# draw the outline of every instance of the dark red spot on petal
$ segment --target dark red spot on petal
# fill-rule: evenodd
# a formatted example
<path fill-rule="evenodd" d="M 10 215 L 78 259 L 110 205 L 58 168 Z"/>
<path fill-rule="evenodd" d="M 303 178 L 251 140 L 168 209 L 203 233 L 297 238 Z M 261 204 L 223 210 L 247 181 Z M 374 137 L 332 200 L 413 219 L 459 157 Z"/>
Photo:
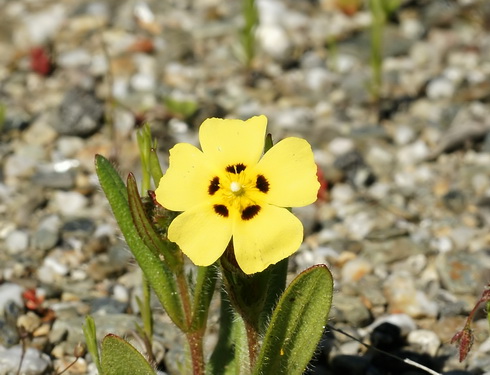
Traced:
<path fill-rule="evenodd" d="M 220 187 L 219 183 L 220 183 L 219 177 L 214 177 L 211 181 L 209 187 L 208 186 L 208 191 L 209 195 L 213 195 L 218 191 Z"/>
<path fill-rule="evenodd" d="M 229 216 L 229 212 L 226 206 L 224 205 L 214 205 L 213 207 L 215 212 L 219 215 L 223 217 L 227 217 Z"/>
<path fill-rule="evenodd" d="M 256 181 L 256 188 L 261 191 L 261 192 L 266 193 L 269 191 L 269 183 L 267 179 L 262 175 L 258 175 Z"/>
<path fill-rule="evenodd" d="M 242 171 L 246 169 L 246 167 L 244 164 L 240 163 L 236 164 L 227 166 L 226 169 L 227 172 L 237 174 L 241 173 Z"/>
<path fill-rule="evenodd" d="M 258 214 L 261 209 L 262 208 L 258 205 L 252 205 L 247 207 L 242 211 L 241 216 L 242 220 L 249 220 L 256 216 Z"/>

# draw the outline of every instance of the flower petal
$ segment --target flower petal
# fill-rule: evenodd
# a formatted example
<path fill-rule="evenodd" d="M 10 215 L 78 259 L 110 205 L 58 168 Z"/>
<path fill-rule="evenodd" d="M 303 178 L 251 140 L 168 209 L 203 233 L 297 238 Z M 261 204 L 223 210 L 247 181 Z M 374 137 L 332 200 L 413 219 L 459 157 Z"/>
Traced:
<path fill-rule="evenodd" d="M 263 175 L 269 184 L 269 189 L 263 199 L 271 204 L 283 207 L 301 207 L 312 203 L 316 200 L 318 191 L 320 186 L 316 173 L 317 169 L 311 148 L 308 142 L 300 138 L 290 137 L 279 142 L 270 149 L 262 158 L 256 167 L 257 173 Z"/>
<path fill-rule="evenodd" d="M 190 208 L 210 200 L 209 187 L 214 175 L 203 153 L 195 147 L 186 143 L 179 143 L 170 150 L 169 168 L 161 179 L 155 192 L 157 201 L 168 209 L 176 211 L 184 211 Z"/>
<path fill-rule="evenodd" d="M 289 256 L 297 250 L 302 243 L 303 235 L 303 226 L 299 219 L 286 209 L 266 204 L 263 204 L 258 214 L 249 220 L 242 220 L 237 217 L 233 230 L 233 240 L 235 256 L 240 267 L 246 274 L 250 274 L 262 271 L 270 265 L 276 263 Z"/>
<path fill-rule="evenodd" d="M 267 123 L 267 119 L 264 115 L 253 117 L 245 121 L 232 119 L 227 119 L 211 118 L 204 121 L 201 126 L 199 132 L 199 138 L 202 149 L 205 155 L 210 158 L 215 165 L 220 168 L 224 168 L 229 165 L 243 164 L 246 166 L 255 165 L 258 161 L 263 152 Z"/>
<path fill-rule="evenodd" d="M 226 218 L 217 214 L 214 210 L 212 204 L 205 204 L 197 206 L 182 213 L 173 220 L 168 229 L 168 238 L 179 245 L 184 254 L 187 255 L 194 264 L 200 266 L 207 266 L 213 263 L 222 255 L 229 243 L 232 235 L 232 221 L 231 217 Z"/>

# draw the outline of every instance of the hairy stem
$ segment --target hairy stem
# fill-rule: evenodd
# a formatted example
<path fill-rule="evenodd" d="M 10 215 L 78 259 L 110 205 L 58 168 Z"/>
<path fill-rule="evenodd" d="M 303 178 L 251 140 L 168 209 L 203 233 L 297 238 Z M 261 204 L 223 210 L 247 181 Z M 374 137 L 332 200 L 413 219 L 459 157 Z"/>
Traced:
<path fill-rule="evenodd" d="M 193 375 L 204 375 L 205 371 L 203 349 L 203 330 L 193 331 L 191 327 L 192 323 L 192 308 L 189 293 L 188 285 L 183 272 L 177 273 L 177 282 L 180 293 L 184 311 L 186 324 L 188 330 L 186 333 L 187 340 L 189 345 L 192 363 Z"/>
<path fill-rule="evenodd" d="M 259 351 L 259 337 L 258 333 L 256 329 L 252 324 L 245 322 L 245 326 L 246 330 L 247 338 L 249 353 L 250 368 L 253 369 L 255 365 Z"/>

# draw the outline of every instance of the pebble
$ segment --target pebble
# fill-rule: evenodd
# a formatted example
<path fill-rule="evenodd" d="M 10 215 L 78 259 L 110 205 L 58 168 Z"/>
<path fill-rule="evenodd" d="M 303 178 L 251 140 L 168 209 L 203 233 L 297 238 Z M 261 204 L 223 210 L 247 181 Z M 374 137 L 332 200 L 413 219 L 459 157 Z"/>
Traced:
<path fill-rule="evenodd" d="M 33 234 L 31 242 L 33 248 L 43 251 L 51 250 L 57 244 L 59 240 L 59 236 L 57 232 L 55 232 L 46 229 L 40 228 Z"/>
<path fill-rule="evenodd" d="M 56 189 L 72 189 L 75 185 L 75 174 L 70 170 L 59 172 L 45 168 L 42 170 L 38 170 L 32 177 L 32 182 L 39 186 Z"/>
<path fill-rule="evenodd" d="M 19 230 L 15 230 L 10 232 L 7 237 L 5 241 L 6 246 L 7 250 L 10 254 L 18 254 L 24 252 L 28 248 L 29 242 L 29 235 L 24 231 Z"/>
<path fill-rule="evenodd" d="M 52 364 L 48 355 L 34 348 L 30 347 L 26 348 L 24 354 L 22 346 L 15 346 L 7 349 L 0 346 L 0 368 L 4 374 L 16 374 L 22 357 L 22 366 L 20 370 L 20 374 L 31 375 L 41 375 L 45 373 Z"/>
<path fill-rule="evenodd" d="M 439 77 L 430 82 L 427 87 L 427 97 L 434 100 L 443 99 L 449 98 L 453 96 L 456 90 L 456 88 L 453 82 L 447 78 L 443 77 Z"/>
<path fill-rule="evenodd" d="M 57 132 L 63 135 L 85 137 L 95 133 L 102 125 L 102 118 L 104 111 L 103 103 L 95 97 L 93 93 L 78 87 L 76 87 L 67 91 L 59 108 L 59 119 L 52 124 Z"/>
<path fill-rule="evenodd" d="M 468 290 L 478 294 L 481 288 L 485 283 L 485 274 L 486 266 L 481 256 L 458 251 L 456 252 L 449 252 L 442 254 L 438 257 L 437 268 L 439 274 L 443 285 L 447 290 L 453 293 L 460 294 L 468 293 Z"/>
<path fill-rule="evenodd" d="M 20 307 L 24 306 L 22 295 L 23 291 L 24 293 L 24 288 L 19 285 L 12 283 L 6 283 L 0 284 L 0 316 L 4 315 L 6 304 L 10 301 L 12 301 Z"/>
<path fill-rule="evenodd" d="M 416 346 L 420 353 L 426 353 L 433 357 L 435 357 L 441 344 L 441 341 L 436 333 L 430 330 L 421 329 L 417 329 L 410 332 L 407 337 L 407 341 L 412 347 Z"/>
<path fill-rule="evenodd" d="M 75 191 L 55 191 L 53 198 L 53 202 L 58 211 L 63 215 L 68 216 L 78 216 L 82 210 L 86 207 L 88 203 L 88 199 L 82 194 Z"/>
<path fill-rule="evenodd" d="M 333 305 L 333 309 L 331 313 L 331 317 L 337 321 L 342 322 L 346 322 L 351 325 L 355 327 L 361 327 L 365 326 L 370 323 L 371 319 L 370 313 L 359 297 L 346 295 L 347 294 L 338 294 Z"/>
<path fill-rule="evenodd" d="M 388 311 L 392 313 L 404 313 L 415 318 L 428 317 L 436 317 L 438 312 L 437 304 L 433 301 L 422 291 L 417 289 L 413 278 L 407 271 L 401 271 L 389 275 L 384 284 L 384 291 L 389 304 Z"/>
<path fill-rule="evenodd" d="M 370 262 L 365 259 L 359 258 L 355 258 L 345 263 L 342 268 L 341 277 L 342 282 L 347 283 L 360 281 L 365 275 L 370 273 L 373 267 Z"/>
<path fill-rule="evenodd" d="M 32 334 L 35 330 L 41 326 L 41 320 L 39 316 L 34 313 L 29 311 L 27 314 L 19 316 L 17 320 L 17 327 L 22 328 L 26 331 L 24 332 L 30 333 Z"/>

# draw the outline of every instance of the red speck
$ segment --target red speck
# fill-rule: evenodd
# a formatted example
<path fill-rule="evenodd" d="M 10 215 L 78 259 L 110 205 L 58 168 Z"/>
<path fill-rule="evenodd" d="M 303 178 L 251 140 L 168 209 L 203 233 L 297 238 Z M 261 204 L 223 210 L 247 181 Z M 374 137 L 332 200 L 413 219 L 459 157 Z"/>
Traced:
<path fill-rule="evenodd" d="M 321 201 L 327 201 L 328 199 L 328 183 L 324 176 L 324 174 L 320 167 L 317 164 L 317 176 L 318 180 L 320 183 L 320 187 L 317 194 L 317 199 Z"/>
<path fill-rule="evenodd" d="M 36 291 L 35 289 L 28 289 L 23 292 L 22 297 L 23 297 L 26 308 L 30 310 L 38 310 L 44 300 L 44 296 L 37 296 Z"/>
<path fill-rule="evenodd" d="M 45 48 L 41 47 L 33 47 L 30 52 L 30 65 L 32 70 L 37 73 L 43 76 L 49 75 L 51 73 L 53 66 L 50 57 Z"/>

